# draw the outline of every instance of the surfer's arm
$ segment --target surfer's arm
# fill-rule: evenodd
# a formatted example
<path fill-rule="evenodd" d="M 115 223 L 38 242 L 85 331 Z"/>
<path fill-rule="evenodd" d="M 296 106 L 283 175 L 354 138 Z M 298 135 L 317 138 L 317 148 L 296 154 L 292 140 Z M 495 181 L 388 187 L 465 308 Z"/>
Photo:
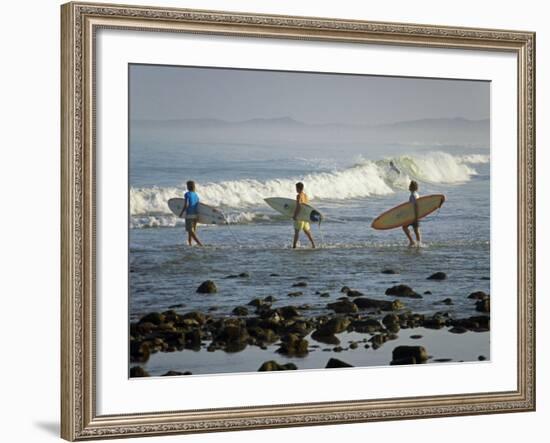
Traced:
<path fill-rule="evenodd" d="M 181 217 L 182 217 L 187 208 L 188 204 L 187 198 L 184 199 L 184 204 L 182 209 L 179 215 Z"/>
<path fill-rule="evenodd" d="M 297 196 L 296 201 L 296 207 L 292 218 L 295 220 L 298 215 L 298 214 L 300 210 L 300 198 L 301 197 Z"/>

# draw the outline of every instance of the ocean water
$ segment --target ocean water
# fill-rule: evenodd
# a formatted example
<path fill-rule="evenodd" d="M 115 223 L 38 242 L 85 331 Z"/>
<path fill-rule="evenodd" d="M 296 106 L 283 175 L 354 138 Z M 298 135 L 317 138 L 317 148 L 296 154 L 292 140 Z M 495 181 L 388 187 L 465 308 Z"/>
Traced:
<path fill-rule="evenodd" d="M 216 315 L 229 315 L 236 306 L 246 305 L 251 299 L 271 295 L 277 299 L 273 307 L 288 305 L 312 305 L 303 315 L 326 313 L 326 304 L 342 296 L 340 290 L 343 285 L 359 290 L 371 298 L 388 299 L 383 291 L 396 284 L 407 284 L 420 293 L 433 292 L 419 300 L 403 299 L 408 309 L 421 313 L 450 312 L 455 318 L 475 315 L 474 303 L 466 297 L 473 291 L 490 292 L 490 159 L 487 150 L 462 146 L 335 146 L 320 153 L 314 146 L 280 146 L 207 145 L 151 146 L 135 143 L 130 146 L 130 223 L 129 231 L 130 315 L 132 322 L 150 311 L 163 311 L 176 304 L 179 312 L 217 308 Z M 411 179 L 418 180 L 420 196 L 441 192 L 448 198 L 440 210 L 421 221 L 423 248 L 407 248 L 407 238 L 401 230 L 377 231 L 370 227 L 372 220 L 382 212 L 409 199 L 408 184 Z M 196 180 L 200 200 L 223 210 L 230 224 L 222 226 L 199 226 L 198 235 L 207 247 L 187 247 L 183 221 L 171 215 L 166 203 L 169 198 L 182 196 L 188 179 Z M 291 249 L 293 231 L 292 222 L 279 215 L 263 202 L 266 197 L 295 197 L 294 183 L 302 180 L 311 203 L 327 218 L 321 225 L 311 225 L 318 249 L 311 249 L 305 236 L 297 250 Z M 196 289 L 204 280 L 214 280 L 219 292 L 213 295 L 196 294 Z M 436 271 L 446 272 L 449 278 L 442 282 L 427 280 Z M 396 275 L 381 274 L 386 267 L 398 271 Z M 225 278 L 243 272 L 250 274 L 245 278 Z M 454 304 L 448 307 L 439 302 L 450 297 Z M 298 281 L 308 282 L 305 288 L 292 287 Z M 388 167 L 390 160 L 396 165 L 400 174 Z M 288 297 L 293 291 L 303 291 L 300 297 Z M 320 297 L 319 292 L 329 292 L 329 298 Z"/>

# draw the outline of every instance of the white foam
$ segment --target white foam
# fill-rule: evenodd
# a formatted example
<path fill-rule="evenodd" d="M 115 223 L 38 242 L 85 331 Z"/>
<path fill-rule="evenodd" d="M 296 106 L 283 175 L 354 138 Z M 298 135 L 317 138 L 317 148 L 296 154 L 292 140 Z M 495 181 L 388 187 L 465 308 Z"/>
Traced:
<path fill-rule="evenodd" d="M 490 157 L 489 155 L 477 154 L 472 154 L 468 155 L 465 155 L 459 158 L 462 163 L 479 164 L 485 164 L 490 162 Z"/>
<path fill-rule="evenodd" d="M 249 210 L 264 205 L 264 198 L 276 196 L 293 198 L 295 196 L 294 185 L 298 180 L 305 183 L 307 193 L 312 200 L 345 200 L 392 194 L 397 190 L 406 188 L 411 179 L 429 183 L 455 184 L 468 181 L 477 172 L 469 165 L 475 163 L 485 163 L 489 161 L 489 156 L 479 155 L 454 156 L 443 152 L 434 152 L 429 154 L 410 156 L 402 156 L 376 161 L 360 158 L 355 165 L 348 168 L 325 172 L 312 173 L 302 177 L 291 177 L 266 180 L 250 179 L 203 183 L 199 183 L 197 189 L 202 201 L 213 206 L 242 210 L 237 214 L 231 216 L 230 222 L 239 223 L 250 223 L 257 215 Z M 135 224 L 150 227 L 175 225 L 175 218 L 161 216 L 171 216 L 167 204 L 168 199 L 184 195 L 185 187 L 130 188 L 130 209 L 132 217 L 137 219 L 141 216 L 154 218 L 142 221 Z M 390 160 L 400 173 L 390 166 Z"/>

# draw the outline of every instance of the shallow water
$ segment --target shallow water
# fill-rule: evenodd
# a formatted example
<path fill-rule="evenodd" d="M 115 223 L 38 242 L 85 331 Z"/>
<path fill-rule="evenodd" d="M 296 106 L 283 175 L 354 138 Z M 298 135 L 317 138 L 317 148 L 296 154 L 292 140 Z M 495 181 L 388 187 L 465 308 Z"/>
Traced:
<path fill-rule="evenodd" d="M 333 346 L 326 345 L 315 341 L 308 336 L 310 351 L 306 357 L 287 357 L 276 352 L 278 346 L 274 345 L 263 350 L 255 346 L 249 346 L 242 352 L 230 353 L 220 350 L 214 352 L 186 350 L 170 353 L 155 353 L 146 364 L 141 365 L 153 376 L 162 375 L 171 370 L 182 372 L 189 371 L 193 374 L 208 374 L 240 372 L 256 372 L 264 361 L 274 360 L 280 364 L 292 362 L 300 369 L 317 369 L 324 368 L 330 358 L 336 358 L 354 366 L 388 366 L 392 359 L 392 350 L 397 346 L 403 345 L 414 346 L 422 345 L 427 349 L 429 356 L 428 364 L 453 363 L 471 361 L 477 361 L 480 356 L 488 361 L 490 356 L 489 341 L 489 333 L 468 332 L 464 334 L 452 334 L 447 329 L 439 330 L 432 330 L 424 328 L 401 329 L 398 339 L 386 343 L 377 349 L 370 348 L 366 349 L 363 341 L 371 337 L 369 334 L 351 333 L 337 334 L 345 351 L 337 352 L 332 351 Z M 355 350 L 347 348 L 350 341 L 358 342 L 359 346 Z M 422 335 L 421 339 L 409 338 L 416 335 Z"/>
<path fill-rule="evenodd" d="M 194 166 L 188 165 L 175 154 L 162 161 L 157 157 L 153 160 L 138 150 L 133 157 L 131 179 L 130 276 L 130 317 L 133 322 L 150 311 L 163 311 L 174 306 L 179 313 L 216 308 L 215 315 L 229 315 L 236 306 L 246 305 L 251 299 L 271 295 L 277 299 L 273 307 L 309 304 L 311 308 L 302 312 L 306 316 L 327 313 L 326 304 L 343 295 L 340 290 L 344 285 L 362 292 L 370 298 L 389 299 L 384 290 L 396 284 L 407 284 L 419 293 L 432 292 L 421 299 L 402 299 L 407 308 L 415 312 L 430 314 L 444 310 L 456 318 L 476 316 L 475 303 L 466 297 L 473 291 L 490 292 L 490 168 L 487 153 L 465 159 L 464 153 L 425 152 L 394 157 L 394 162 L 401 170 L 400 176 L 387 169 L 389 159 L 357 160 L 341 156 L 336 159 L 298 159 L 272 158 L 263 152 L 261 157 L 234 162 L 207 152 L 202 157 L 194 151 Z M 382 212 L 408 199 L 407 183 L 412 177 L 420 182 L 420 195 L 443 193 L 448 197 L 442 209 L 421 221 L 424 248 L 407 248 L 407 241 L 402 230 L 376 231 L 369 227 L 373 219 Z M 182 183 L 189 178 L 197 180 L 202 201 L 220 206 L 232 223 L 228 226 L 199 226 L 198 234 L 207 247 L 186 247 L 183 223 L 168 213 L 166 198 L 183 195 Z M 184 351 L 174 354 L 155 354 L 147 366 L 154 374 L 170 369 L 171 362 L 182 358 L 187 363 L 176 367 L 196 373 L 254 371 L 266 360 L 265 351 L 249 347 L 239 354 Z M 297 251 L 290 248 L 293 232 L 292 224 L 262 202 L 262 198 L 272 196 L 293 196 L 293 182 L 303 178 L 312 203 L 328 220 L 311 228 L 319 248 L 311 250 L 304 236 Z M 437 357 L 475 361 L 480 354 L 488 354 L 489 334 L 469 333 L 462 337 L 435 330 L 430 347 L 444 350 L 452 343 L 466 343 L 461 352 L 437 353 Z M 350 363 L 360 365 L 389 364 L 386 353 L 349 351 Z M 328 352 L 315 351 L 297 365 L 304 368 L 325 367 Z M 214 280 L 219 293 L 210 295 L 197 294 L 196 289 L 204 280 Z M 436 271 L 444 271 L 449 277 L 441 282 L 426 279 Z M 225 278 L 244 271 L 250 275 L 244 278 Z M 395 275 L 381 274 L 387 268 L 397 271 Z M 288 297 L 289 292 L 303 291 L 299 297 Z M 307 282 L 307 287 L 292 287 L 296 282 Z M 447 297 L 454 303 L 450 306 L 440 304 Z M 330 294 L 328 298 L 318 295 L 326 292 Z"/>

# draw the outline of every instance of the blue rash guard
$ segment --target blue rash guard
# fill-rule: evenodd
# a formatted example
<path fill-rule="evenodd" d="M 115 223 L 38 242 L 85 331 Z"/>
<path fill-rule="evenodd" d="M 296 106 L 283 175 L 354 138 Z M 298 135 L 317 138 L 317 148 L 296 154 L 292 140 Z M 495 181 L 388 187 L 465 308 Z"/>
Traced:
<path fill-rule="evenodd" d="M 186 201 L 187 205 L 186 215 L 189 216 L 194 216 L 198 214 L 198 212 L 199 198 L 197 193 L 193 191 L 189 191 L 185 193 L 184 197 Z"/>

